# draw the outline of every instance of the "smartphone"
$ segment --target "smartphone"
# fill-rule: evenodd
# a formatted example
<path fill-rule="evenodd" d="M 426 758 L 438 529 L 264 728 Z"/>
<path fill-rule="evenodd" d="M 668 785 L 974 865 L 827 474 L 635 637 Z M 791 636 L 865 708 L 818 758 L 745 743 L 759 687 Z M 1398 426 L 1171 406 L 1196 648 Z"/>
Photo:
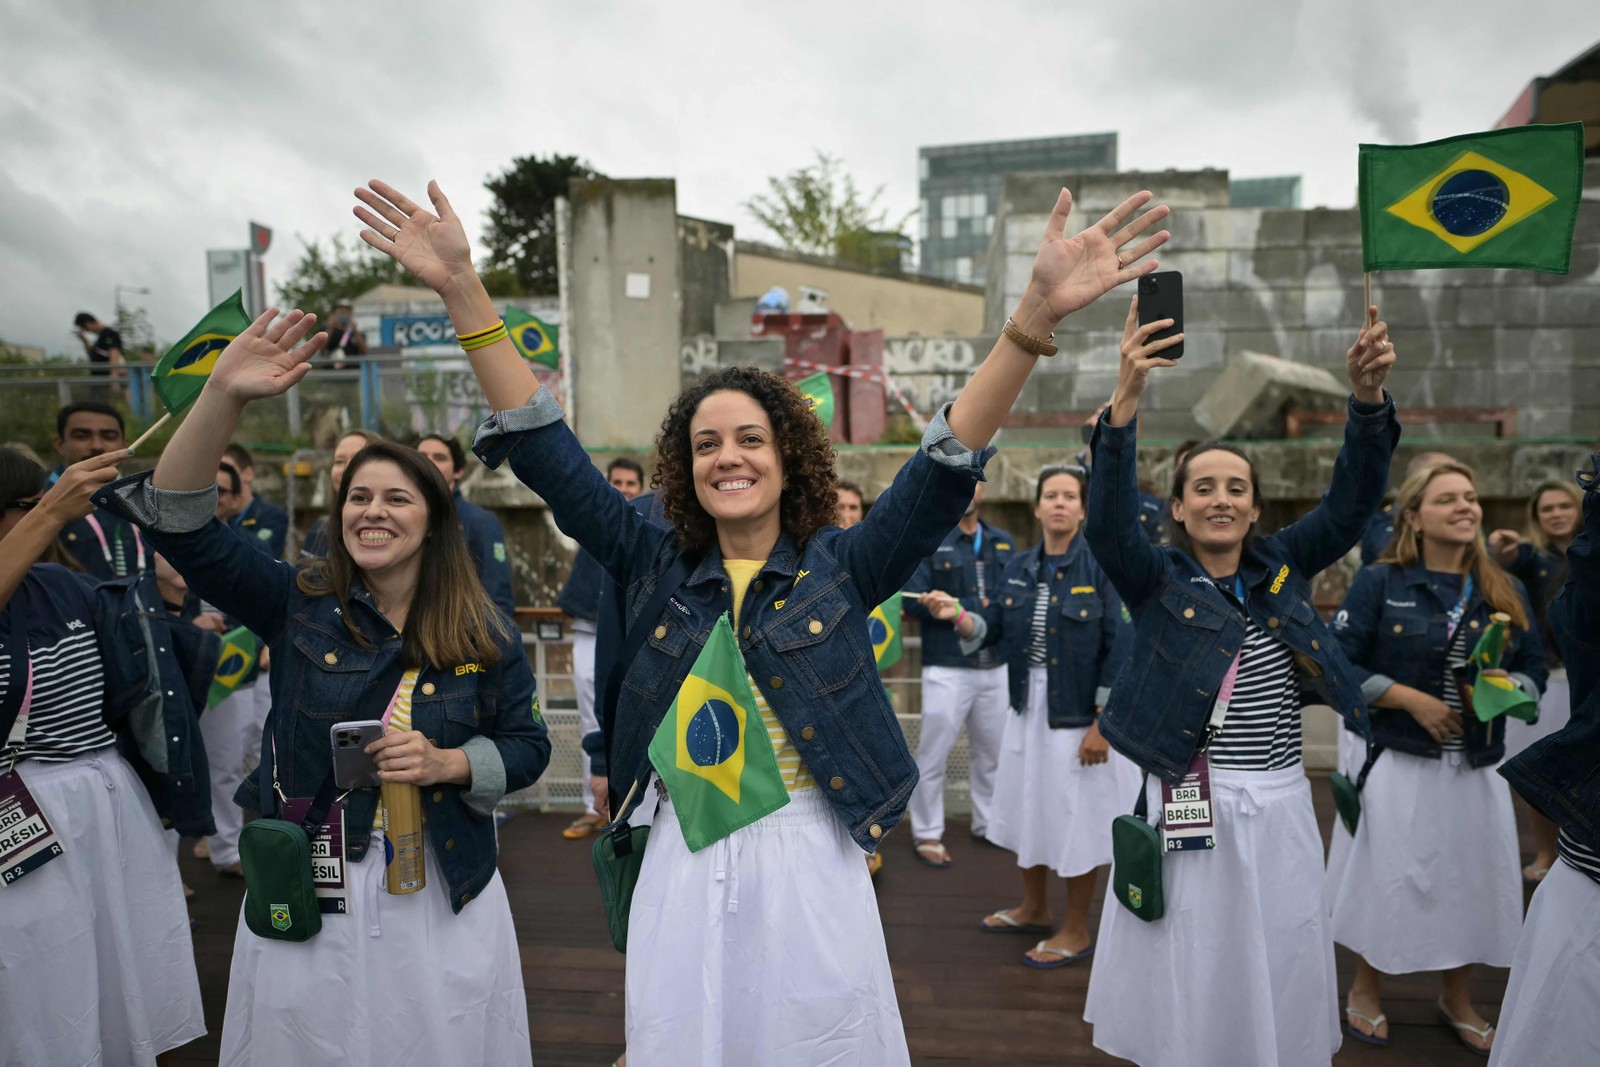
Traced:
<path fill-rule="evenodd" d="M 364 751 L 367 746 L 382 737 L 385 732 L 384 724 L 378 720 L 357 720 L 336 723 L 330 729 L 330 735 L 335 783 L 339 789 L 376 788 L 380 786 L 377 767 L 373 756 Z"/>
<path fill-rule="evenodd" d="M 1146 275 L 1138 279 L 1138 323 L 1142 326 L 1158 320 L 1173 319 L 1174 325 L 1152 335 L 1151 341 L 1168 338 L 1182 332 L 1184 328 L 1182 274 L 1176 271 L 1161 271 Z M 1163 358 L 1178 359 L 1183 355 L 1183 342 L 1160 351 L 1158 355 Z"/>

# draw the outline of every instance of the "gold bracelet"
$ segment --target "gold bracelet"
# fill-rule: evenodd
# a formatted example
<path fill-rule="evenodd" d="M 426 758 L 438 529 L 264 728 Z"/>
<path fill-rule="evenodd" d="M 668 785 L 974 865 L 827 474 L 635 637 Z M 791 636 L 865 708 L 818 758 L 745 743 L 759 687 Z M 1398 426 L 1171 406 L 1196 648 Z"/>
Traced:
<path fill-rule="evenodd" d="M 1033 355 L 1045 357 L 1054 356 L 1059 349 L 1053 344 L 1054 336 L 1053 332 L 1046 338 L 1042 339 L 1033 337 L 1025 333 L 1008 317 L 1003 328 L 1003 335 L 1025 351 Z"/>

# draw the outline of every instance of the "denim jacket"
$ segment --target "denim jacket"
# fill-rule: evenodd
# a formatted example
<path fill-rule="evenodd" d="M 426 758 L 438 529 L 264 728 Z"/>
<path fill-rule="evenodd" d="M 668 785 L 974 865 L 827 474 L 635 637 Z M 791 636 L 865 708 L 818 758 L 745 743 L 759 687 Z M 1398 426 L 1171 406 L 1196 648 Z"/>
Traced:
<path fill-rule="evenodd" d="M 738 636 L 745 665 L 849 834 L 867 852 L 900 820 L 917 779 L 916 766 L 877 674 L 867 626 L 868 612 L 904 586 L 921 559 L 931 553 L 964 510 L 993 448 L 975 454 L 956 441 L 942 413 L 930 423 L 921 449 L 909 460 L 863 521 L 849 530 L 825 527 L 801 546 L 785 531 L 746 593 Z M 636 659 L 626 666 L 611 745 L 610 777 L 619 793 L 648 773 L 647 747 L 718 619 L 732 607 L 729 581 L 715 543 L 656 620 L 635 618 L 680 552 L 673 532 L 649 522 L 599 472 L 565 423 L 559 403 L 542 387 L 525 407 L 496 413 L 481 427 L 473 449 L 493 469 L 509 458 L 516 476 L 546 501 L 559 528 L 586 548 L 625 591 L 629 624 L 651 627 Z"/>
<path fill-rule="evenodd" d="M 273 649 L 272 706 L 264 733 L 260 773 L 245 780 L 233 799 L 242 807 L 267 814 L 277 809 L 272 792 L 274 753 L 279 786 L 287 797 L 313 797 L 331 770 L 330 726 L 342 720 L 380 716 L 388 695 L 369 693 L 369 680 L 389 667 L 400 653 L 402 642 L 359 581 L 351 591 L 351 609 L 375 646 L 361 649 L 344 625 L 337 597 L 309 595 L 298 590 L 295 567 L 267 558 L 214 518 L 215 487 L 189 492 L 155 490 L 146 471 L 113 483 L 96 494 L 96 502 L 135 521 L 201 597 L 241 620 Z M 426 665 L 418 676 L 412 703 L 413 728 L 444 748 L 460 747 L 471 765 L 471 786 L 438 784 L 421 789 L 428 842 L 445 875 L 445 891 L 457 912 L 486 886 L 496 870 L 496 837 L 491 814 L 504 793 L 533 784 L 548 764 L 550 745 L 534 694 L 534 680 L 518 633 L 505 635 L 496 664 Z M 347 857 L 354 863 L 365 859 L 378 797 L 376 789 L 355 790 L 345 801 Z"/>
<path fill-rule="evenodd" d="M 603 568 L 586 550 L 579 548 L 574 556 L 568 578 L 559 593 L 555 604 L 572 619 L 595 623 L 599 616 L 602 596 L 609 580 Z"/>
<path fill-rule="evenodd" d="M 1055 568 L 1043 576 L 1049 588 L 1050 605 L 1045 637 L 1049 726 L 1053 728 L 1083 727 L 1092 723 L 1109 696 L 1112 681 L 1121 665 L 1129 628 L 1121 601 L 1081 537 L 1074 537 L 1065 556 Z M 995 589 L 992 603 L 982 611 L 985 645 L 997 645 L 1009 669 L 1010 707 L 1019 714 L 1026 710 L 1028 694 L 1029 650 L 1044 557 L 1042 544 L 1013 556 Z"/>
<path fill-rule="evenodd" d="M 453 494 L 460 529 L 480 579 L 490 598 L 509 619 L 514 618 L 515 607 L 511 571 L 506 549 L 504 529 L 498 519 L 486 509 L 464 498 L 458 488 Z"/>
<path fill-rule="evenodd" d="M 1095 430 L 1086 533 L 1089 548 L 1129 607 L 1135 627 L 1130 653 L 1114 683 L 1098 724 L 1107 741 L 1147 771 L 1176 784 L 1201 742 L 1226 671 L 1244 644 L 1245 620 L 1192 556 L 1173 546 L 1151 546 L 1139 527 L 1136 473 L 1136 420 L 1117 428 L 1102 417 Z M 1350 400 L 1344 441 L 1326 494 L 1308 515 L 1274 534 L 1248 539 L 1238 574 L 1246 588 L 1244 605 L 1255 625 L 1277 636 L 1291 651 L 1309 701 L 1329 705 L 1367 733 L 1366 703 L 1353 668 L 1313 607 L 1310 580 L 1356 545 L 1386 486 L 1390 458 L 1401 433 L 1391 399 L 1379 407 Z"/>
<path fill-rule="evenodd" d="M 1600 487 L 1590 486 L 1584 499 L 1584 527 L 1567 551 L 1568 576 L 1561 591 L 1549 606 L 1549 618 L 1568 665 L 1572 712 L 1568 726 L 1534 743 L 1499 770 L 1529 803 L 1582 845 L 1600 852 Z M 1591 461 L 1600 468 L 1600 452 Z"/>
<path fill-rule="evenodd" d="M 1014 540 L 1011 534 L 980 519 L 981 543 L 977 554 L 972 551 L 973 536 L 965 533 L 958 527 L 949 531 L 935 551 L 920 563 L 910 583 L 915 592 L 938 590 L 951 594 L 969 611 L 978 613 L 993 601 L 1004 570 L 1014 555 Z M 922 665 L 974 668 L 983 666 L 978 653 L 963 655 L 961 641 L 950 622 L 935 620 L 915 597 L 903 600 L 902 613 L 921 622 Z M 985 564 L 988 596 L 982 599 L 978 596 L 977 561 L 981 557 Z"/>
<path fill-rule="evenodd" d="M 1443 699 L 1447 643 L 1447 612 L 1453 608 L 1434 587 L 1427 570 L 1419 562 L 1407 568 L 1394 564 L 1376 564 L 1359 571 L 1334 619 L 1333 630 L 1353 666 L 1363 694 L 1369 704 L 1396 682 Z M 1436 759 L 1441 758 L 1442 746 L 1407 712 L 1401 709 L 1372 707 L 1370 716 L 1373 741 L 1400 752 Z M 1537 697 L 1549 676 L 1537 625 L 1530 630 L 1510 627 L 1503 667 L 1523 690 Z M 1466 718 L 1464 738 L 1469 765 L 1482 768 L 1498 762 L 1504 755 L 1504 716 L 1483 724 L 1470 715 Z M 1493 609 L 1475 584 L 1460 623 L 1467 628 L 1468 649 L 1488 626 Z M 1521 583 L 1512 578 L 1529 618 L 1536 618 Z"/>

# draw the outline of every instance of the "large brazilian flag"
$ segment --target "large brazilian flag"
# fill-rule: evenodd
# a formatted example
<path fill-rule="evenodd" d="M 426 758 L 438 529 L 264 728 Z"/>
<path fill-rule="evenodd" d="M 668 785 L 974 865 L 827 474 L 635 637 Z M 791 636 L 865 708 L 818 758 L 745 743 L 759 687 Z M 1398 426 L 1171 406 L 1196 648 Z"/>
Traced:
<path fill-rule="evenodd" d="M 893 666 L 901 658 L 902 650 L 900 630 L 902 617 L 901 593 L 897 592 L 868 615 L 868 629 L 878 670 L 882 672 Z"/>
<path fill-rule="evenodd" d="M 214 707 L 229 696 L 249 676 L 258 658 L 258 642 L 254 635 L 245 627 L 238 627 L 222 636 L 217 666 L 207 700 L 207 708 Z"/>
<path fill-rule="evenodd" d="M 652 764 L 666 785 L 689 850 L 698 851 L 786 805 L 790 801 L 726 612 L 718 621 L 647 750 Z"/>
<path fill-rule="evenodd" d="M 252 319 L 244 308 L 241 292 L 237 290 L 233 295 L 211 310 L 185 337 L 170 348 L 150 370 L 154 389 L 169 413 L 179 415 L 191 405 L 203 388 L 221 353 L 233 339 L 250 326 Z"/>
<path fill-rule="evenodd" d="M 523 358 L 553 369 L 558 369 L 560 356 L 558 329 L 545 323 L 539 318 L 514 307 L 507 307 L 504 321 L 514 346 Z"/>
<path fill-rule="evenodd" d="M 1460 136 L 1413 146 L 1359 146 L 1359 190 L 1365 271 L 1465 267 L 1526 269 L 1561 274 L 1568 273 L 1573 234 L 1583 185 L 1583 124 L 1576 122 L 1558 125 L 1533 125 Z"/>

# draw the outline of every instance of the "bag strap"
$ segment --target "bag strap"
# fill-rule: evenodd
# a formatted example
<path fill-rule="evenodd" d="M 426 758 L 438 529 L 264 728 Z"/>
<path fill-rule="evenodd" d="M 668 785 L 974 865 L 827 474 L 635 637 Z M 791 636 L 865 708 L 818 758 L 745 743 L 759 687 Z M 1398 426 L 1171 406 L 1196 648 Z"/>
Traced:
<path fill-rule="evenodd" d="M 617 705 L 623 679 L 633 660 L 640 650 L 651 625 L 660 614 L 673 594 L 688 580 L 699 562 L 680 554 L 669 569 L 662 575 L 645 606 L 626 631 L 617 656 L 605 681 L 600 719 L 603 732 L 608 767 L 613 766 L 612 755 Z M 622 812 L 614 810 L 613 819 L 621 819 Z M 637 780 L 633 784 L 635 790 L 639 784 Z"/>
<path fill-rule="evenodd" d="M 1148 822 L 1148 809 L 1147 786 L 1149 774 L 1146 770 L 1142 776 L 1140 788 L 1134 809 L 1133 814 L 1140 819 Z"/>
<path fill-rule="evenodd" d="M 1376 760 L 1386 748 L 1382 745 L 1369 743 L 1366 758 L 1355 782 L 1355 788 L 1358 795 L 1361 791 Z"/>

